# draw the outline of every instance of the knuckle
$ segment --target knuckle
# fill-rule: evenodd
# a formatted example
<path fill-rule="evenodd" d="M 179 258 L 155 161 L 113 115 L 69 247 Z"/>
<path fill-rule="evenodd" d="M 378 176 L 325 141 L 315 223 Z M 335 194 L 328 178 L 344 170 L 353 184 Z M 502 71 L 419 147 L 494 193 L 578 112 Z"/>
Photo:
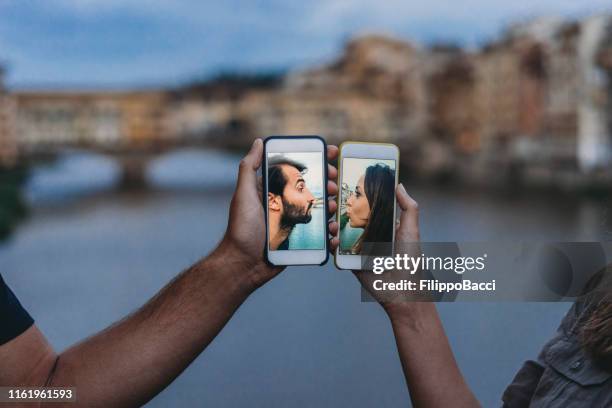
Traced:
<path fill-rule="evenodd" d="M 245 158 L 244 158 L 240 160 L 239 164 L 239 168 L 240 170 L 244 170 L 248 168 L 249 167 L 249 163 L 247 159 Z"/>

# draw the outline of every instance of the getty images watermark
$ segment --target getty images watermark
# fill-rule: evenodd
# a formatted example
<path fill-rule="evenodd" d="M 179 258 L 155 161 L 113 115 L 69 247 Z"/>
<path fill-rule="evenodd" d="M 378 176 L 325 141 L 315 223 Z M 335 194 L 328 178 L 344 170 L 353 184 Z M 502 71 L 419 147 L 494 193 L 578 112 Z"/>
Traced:
<path fill-rule="evenodd" d="M 596 279 L 599 285 L 610 285 L 608 266 L 612 264 L 612 243 L 602 242 L 425 242 L 421 243 L 396 243 L 393 249 L 389 244 L 364 244 L 361 277 L 365 287 L 362 291 L 362 300 L 409 301 L 572 301 L 585 293 L 586 288 Z"/>
<path fill-rule="evenodd" d="M 475 257 L 467 256 L 452 257 L 430 256 L 423 254 L 416 256 L 411 256 L 407 254 L 398 254 L 386 257 L 373 257 L 372 272 L 378 275 L 390 270 L 409 273 L 412 277 L 422 270 L 437 270 L 451 272 L 462 276 L 465 272 L 484 271 L 487 254 Z M 373 280 L 372 288 L 377 291 L 383 290 L 434 291 L 438 292 L 469 291 L 495 291 L 496 287 L 495 279 L 488 281 L 473 281 L 469 279 L 463 279 L 459 282 L 448 282 L 435 279 L 420 279 L 416 280 L 402 279 L 396 282 L 386 282 L 382 279 Z"/>

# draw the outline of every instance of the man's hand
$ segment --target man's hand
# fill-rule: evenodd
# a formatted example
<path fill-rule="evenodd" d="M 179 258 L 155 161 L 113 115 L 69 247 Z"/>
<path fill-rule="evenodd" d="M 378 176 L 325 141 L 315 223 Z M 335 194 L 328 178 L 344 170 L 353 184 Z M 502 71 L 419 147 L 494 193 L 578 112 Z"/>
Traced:
<path fill-rule="evenodd" d="M 284 269 L 283 267 L 269 265 L 265 260 L 266 230 L 264 208 L 262 202 L 261 181 L 257 176 L 257 170 L 262 166 L 263 150 L 263 143 L 261 139 L 256 139 L 247 155 L 241 160 L 236 190 L 231 202 L 227 232 L 218 250 L 223 252 L 225 256 L 233 258 L 242 263 L 249 268 L 250 278 L 254 289 L 262 285 L 274 277 Z M 328 174 L 330 180 L 327 185 L 327 192 L 329 197 L 337 195 L 338 187 L 334 180 L 337 176 L 337 169 L 333 166 L 328 164 Z M 334 160 L 338 154 L 338 148 L 330 144 L 327 149 L 327 160 Z M 328 206 L 331 215 L 338 209 L 335 199 L 329 199 Z M 331 243 L 330 250 L 336 249 Z"/>
<path fill-rule="evenodd" d="M 264 213 L 256 173 L 261 164 L 263 149 L 262 141 L 258 139 L 241 163 L 236 191 L 232 200 L 227 231 L 219 246 L 210 254 L 180 274 L 146 304 L 126 318 L 95 335 L 57 355 L 35 325 L 18 337 L 0 347 L 0 385 L 44 385 L 77 387 L 79 400 L 69 406 L 106 407 L 130 407 L 143 405 L 163 389 L 187 367 L 216 336 L 252 291 L 279 273 L 283 268 L 269 266 L 264 260 L 265 234 Z M 336 158 L 339 149 L 329 145 L 327 154 L 330 161 Z M 329 197 L 337 193 L 337 184 L 329 181 L 327 188 Z M 338 173 L 331 165 L 327 171 L 333 180 Z M 334 212 L 337 207 L 332 199 L 329 203 L 329 211 Z"/>

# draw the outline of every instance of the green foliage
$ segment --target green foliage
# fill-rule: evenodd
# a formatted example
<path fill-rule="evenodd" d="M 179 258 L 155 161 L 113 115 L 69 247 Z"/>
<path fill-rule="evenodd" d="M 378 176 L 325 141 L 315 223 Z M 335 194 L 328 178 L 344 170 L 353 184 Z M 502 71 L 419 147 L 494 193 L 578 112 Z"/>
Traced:
<path fill-rule="evenodd" d="M 346 213 L 342 213 L 340 217 L 340 229 L 344 229 L 346 225 L 349 220 L 349 218 L 347 214 Z"/>

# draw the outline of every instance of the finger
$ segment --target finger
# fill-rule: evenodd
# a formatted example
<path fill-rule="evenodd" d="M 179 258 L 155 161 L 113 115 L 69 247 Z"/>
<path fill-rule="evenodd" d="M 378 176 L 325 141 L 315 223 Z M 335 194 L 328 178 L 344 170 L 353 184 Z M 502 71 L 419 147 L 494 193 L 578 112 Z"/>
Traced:
<path fill-rule="evenodd" d="M 327 184 L 327 192 L 329 196 L 332 196 L 337 194 L 338 192 L 338 187 L 336 183 L 330 180 L 329 180 Z"/>
<path fill-rule="evenodd" d="M 329 232 L 332 236 L 336 236 L 338 231 L 338 223 L 335 221 L 331 222 L 328 224 Z"/>
<path fill-rule="evenodd" d="M 335 251 L 339 245 L 339 239 L 336 237 L 335 237 L 331 239 L 329 243 L 329 246 L 332 252 L 336 252 Z"/>
<path fill-rule="evenodd" d="M 238 187 L 249 185 L 255 185 L 257 181 L 257 170 L 261 165 L 263 150 L 263 144 L 261 139 L 257 138 L 253 143 L 250 150 L 244 158 L 240 162 L 238 180 Z"/>
<path fill-rule="evenodd" d="M 335 167 L 330 164 L 328 164 L 328 179 L 333 180 L 334 180 L 337 178 L 338 174 L 336 167 Z"/>
<path fill-rule="evenodd" d="M 335 160 L 338 156 L 338 147 L 334 145 L 328 145 L 327 148 L 327 159 L 331 161 L 331 160 Z"/>
<path fill-rule="evenodd" d="M 418 217 L 418 204 L 407 192 L 401 183 L 396 187 L 397 200 L 402 212 L 400 218 L 400 225 L 398 229 L 398 239 L 407 238 L 418 239 L 419 234 Z"/>
<path fill-rule="evenodd" d="M 329 200 L 328 201 L 328 210 L 330 214 L 334 214 L 337 210 L 337 203 L 335 200 L 331 199 Z"/>

